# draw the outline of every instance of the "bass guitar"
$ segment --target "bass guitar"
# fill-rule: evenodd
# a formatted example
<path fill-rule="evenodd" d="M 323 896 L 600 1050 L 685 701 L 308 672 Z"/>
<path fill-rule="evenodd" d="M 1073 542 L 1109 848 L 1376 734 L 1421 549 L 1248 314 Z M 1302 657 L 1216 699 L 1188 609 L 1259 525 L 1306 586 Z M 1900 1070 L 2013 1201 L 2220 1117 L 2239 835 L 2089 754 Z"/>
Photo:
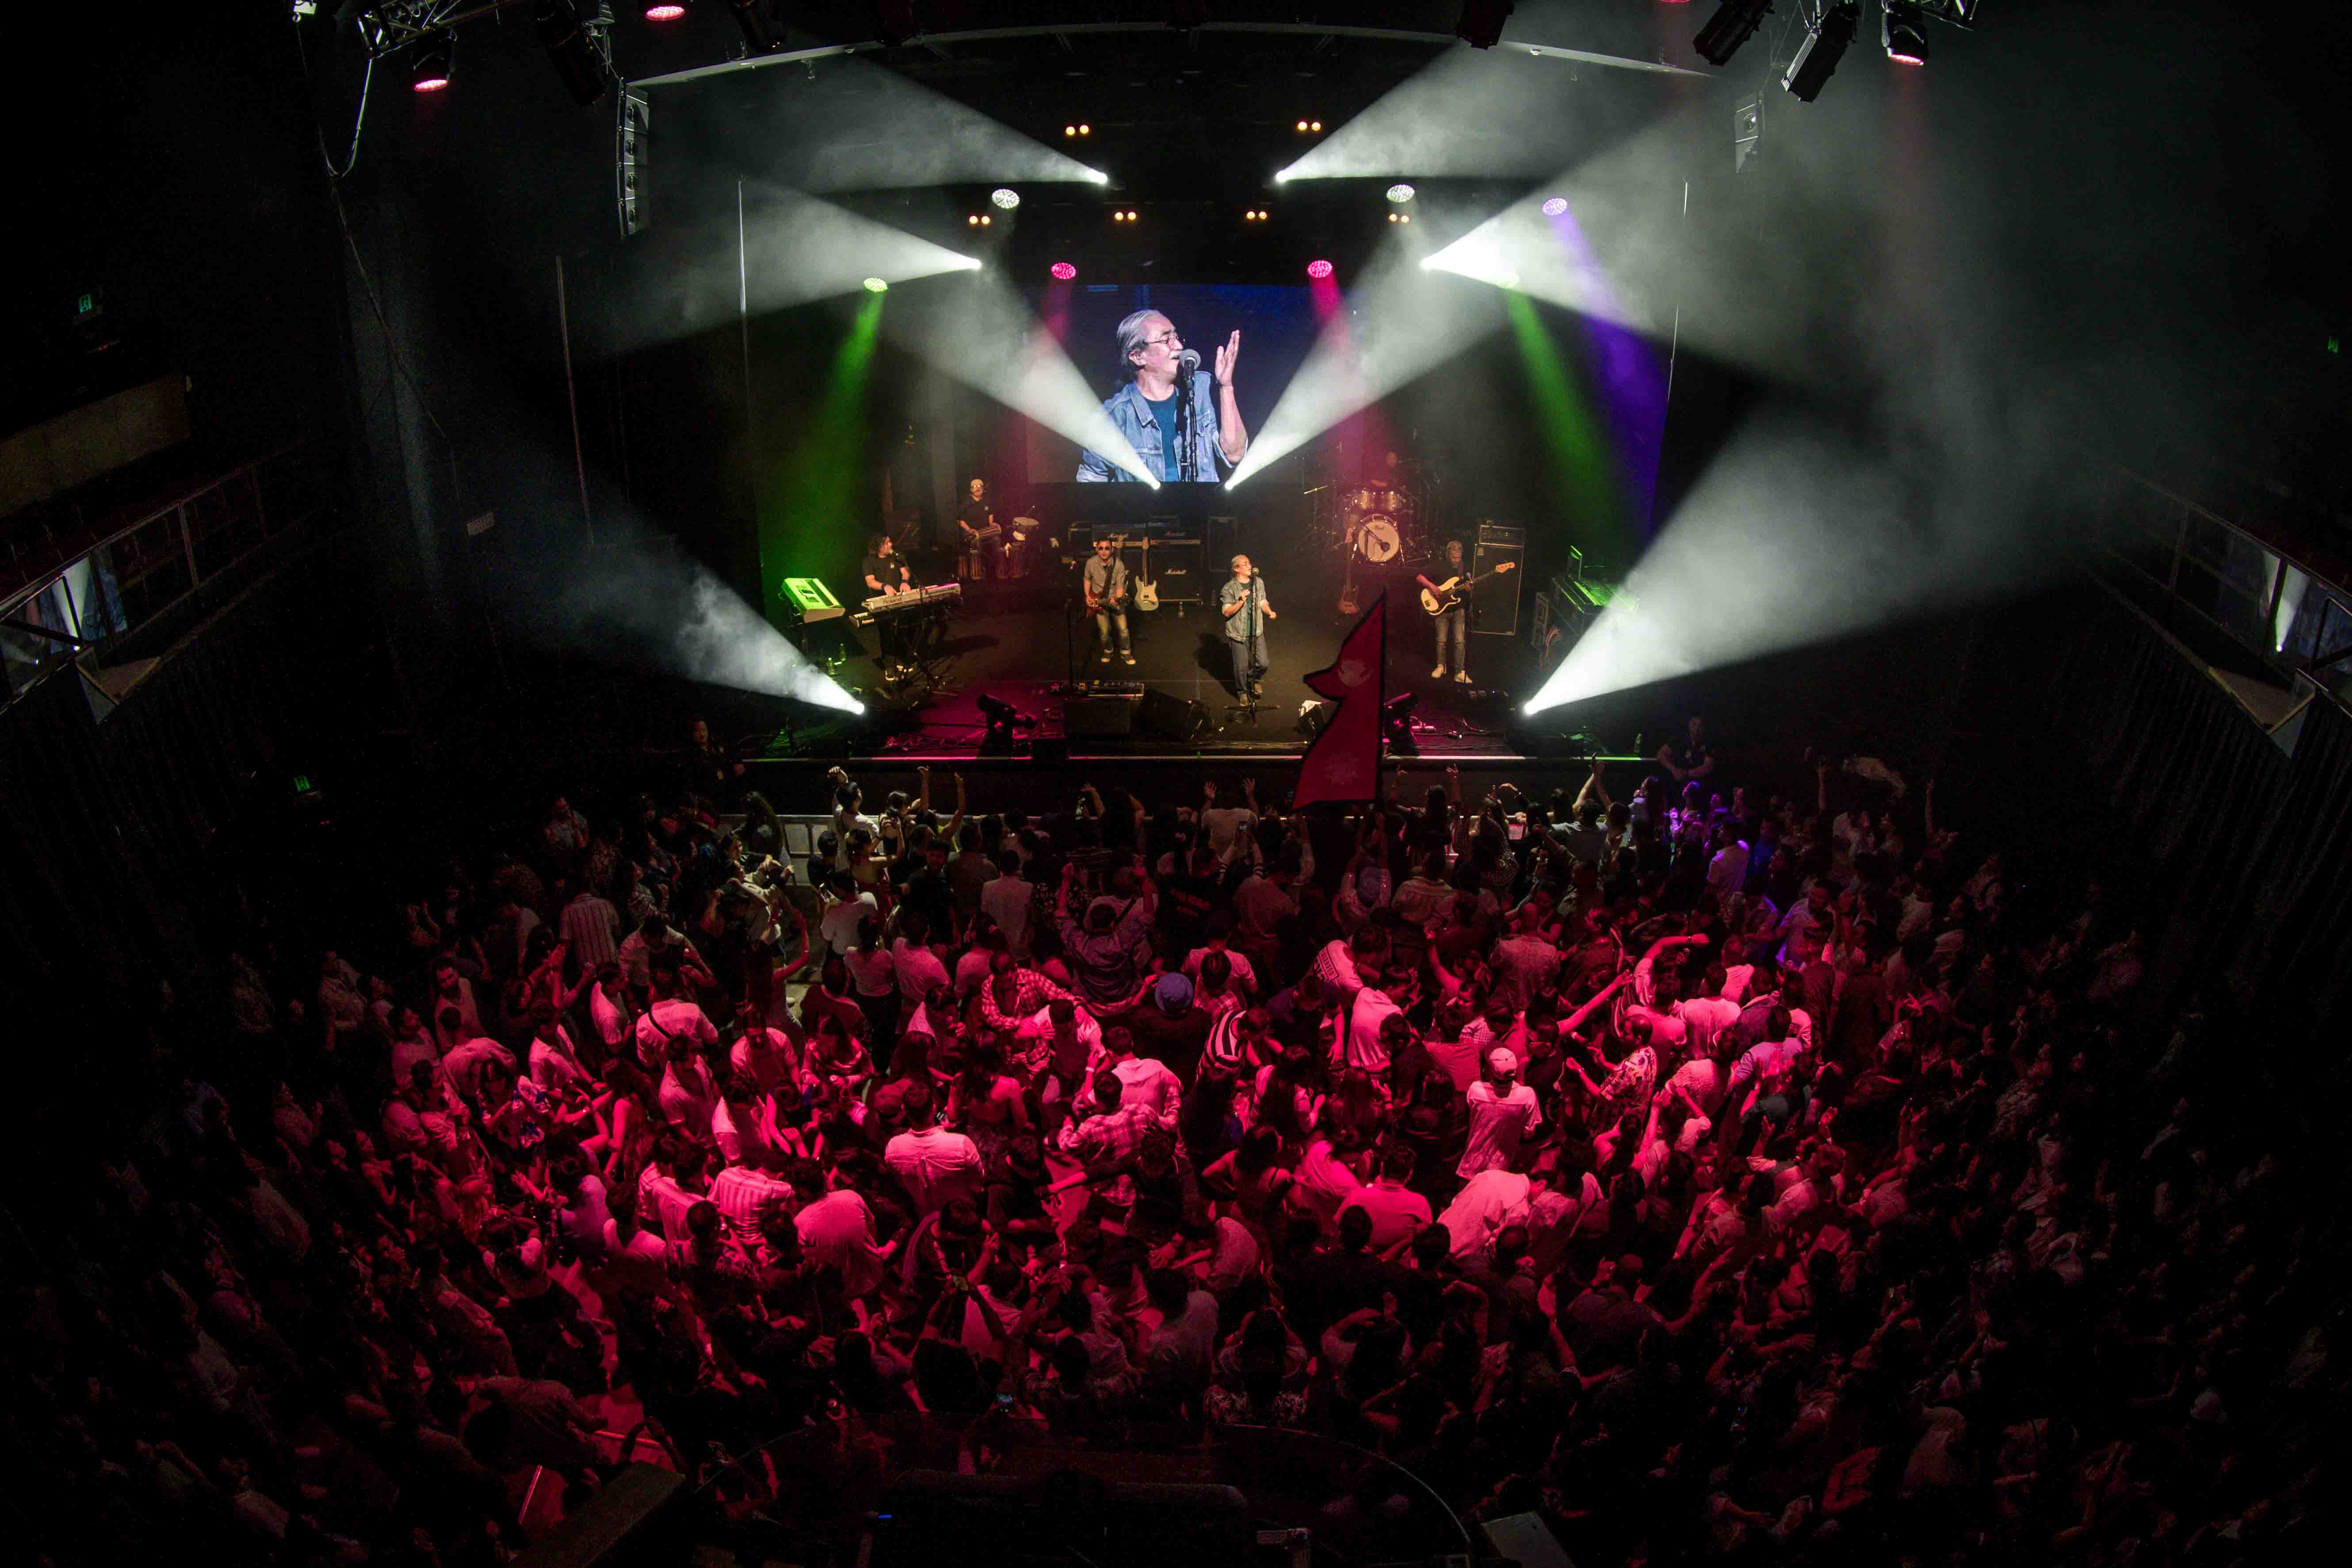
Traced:
<path fill-rule="evenodd" d="M 1516 570 L 1517 562 L 1505 562 L 1486 572 L 1468 575 L 1455 575 L 1432 588 L 1424 587 L 1420 594 L 1420 601 L 1426 614 L 1433 618 L 1455 607 L 1473 584 L 1487 577 L 1495 576 Z"/>

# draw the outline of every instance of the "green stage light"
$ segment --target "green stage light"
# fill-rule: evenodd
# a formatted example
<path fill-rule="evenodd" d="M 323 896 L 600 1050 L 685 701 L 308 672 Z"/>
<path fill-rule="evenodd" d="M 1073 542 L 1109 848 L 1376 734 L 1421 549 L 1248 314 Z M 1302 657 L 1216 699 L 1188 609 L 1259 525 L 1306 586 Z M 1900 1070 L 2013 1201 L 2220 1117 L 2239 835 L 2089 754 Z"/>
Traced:
<path fill-rule="evenodd" d="M 871 293 L 879 294 L 887 291 L 889 284 L 884 279 L 877 277 L 867 277 L 863 281 L 863 287 Z"/>

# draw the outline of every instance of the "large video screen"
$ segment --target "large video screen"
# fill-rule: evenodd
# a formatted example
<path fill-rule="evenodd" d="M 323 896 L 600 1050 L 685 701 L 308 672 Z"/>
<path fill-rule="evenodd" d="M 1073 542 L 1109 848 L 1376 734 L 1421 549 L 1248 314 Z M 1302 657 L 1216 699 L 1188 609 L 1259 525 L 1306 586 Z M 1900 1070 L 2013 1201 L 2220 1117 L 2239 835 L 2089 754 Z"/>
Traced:
<path fill-rule="evenodd" d="M 1061 340 L 1073 361 L 1100 392 L 1113 422 L 1167 483 L 1218 484 L 1228 477 L 1308 352 L 1321 327 L 1310 289 L 1292 286 L 1148 285 L 1080 285 L 1040 293 L 1033 301 L 1042 320 L 1061 320 Z M 1032 484 L 1139 482 L 1127 471 L 1041 425 L 1027 427 L 1027 476 Z M 1218 370 L 1223 351 L 1231 351 L 1230 382 L 1240 429 L 1229 428 Z"/>

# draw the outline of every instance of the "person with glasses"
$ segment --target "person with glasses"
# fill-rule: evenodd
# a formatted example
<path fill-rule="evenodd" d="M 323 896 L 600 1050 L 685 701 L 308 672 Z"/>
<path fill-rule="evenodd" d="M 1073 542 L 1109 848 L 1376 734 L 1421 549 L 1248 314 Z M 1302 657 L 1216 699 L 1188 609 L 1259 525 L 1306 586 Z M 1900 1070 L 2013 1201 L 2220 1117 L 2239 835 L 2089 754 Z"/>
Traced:
<path fill-rule="evenodd" d="M 1126 606 L 1129 584 L 1127 571 L 1111 538 L 1095 540 L 1093 556 L 1084 567 L 1082 585 L 1087 607 L 1093 614 L 1097 630 L 1098 662 L 1108 664 L 1113 656 L 1114 640 L 1118 657 L 1129 667 L 1137 662 L 1131 651 Z"/>
<path fill-rule="evenodd" d="M 1234 395 L 1234 372 L 1239 351 L 1239 330 L 1215 349 L 1213 372 L 1185 366 L 1183 341 L 1165 314 L 1144 309 L 1129 314 L 1119 324 L 1115 337 L 1126 383 L 1102 407 L 1150 473 L 1163 482 L 1218 482 L 1229 476 L 1246 452 L 1250 439 Z M 1083 482 L 1133 481 L 1138 478 L 1095 451 L 1082 451 L 1076 479 Z"/>

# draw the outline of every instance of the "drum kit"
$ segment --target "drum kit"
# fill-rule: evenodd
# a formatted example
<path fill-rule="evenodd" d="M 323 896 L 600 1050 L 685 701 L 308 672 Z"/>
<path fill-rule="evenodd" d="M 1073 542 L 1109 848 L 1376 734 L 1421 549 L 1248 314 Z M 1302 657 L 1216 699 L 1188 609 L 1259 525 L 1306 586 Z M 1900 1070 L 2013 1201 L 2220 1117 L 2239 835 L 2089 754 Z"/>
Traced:
<path fill-rule="evenodd" d="M 1360 567 L 1381 574 L 1408 557 L 1426 554 L 1426 546 L 1420 537 L 1423 510 L 1415 491 L 1405 485 L 1403 473 L 1396 472 L 1383 481 L 1361 483 L 1340 489 L 1337 510 L 1338 530 L 1330 542 L 1345 552 L 1347 575 L 1339 607 L 1342 615 L 1356 614 L 1359 597 L 1355 576 Z"/>

